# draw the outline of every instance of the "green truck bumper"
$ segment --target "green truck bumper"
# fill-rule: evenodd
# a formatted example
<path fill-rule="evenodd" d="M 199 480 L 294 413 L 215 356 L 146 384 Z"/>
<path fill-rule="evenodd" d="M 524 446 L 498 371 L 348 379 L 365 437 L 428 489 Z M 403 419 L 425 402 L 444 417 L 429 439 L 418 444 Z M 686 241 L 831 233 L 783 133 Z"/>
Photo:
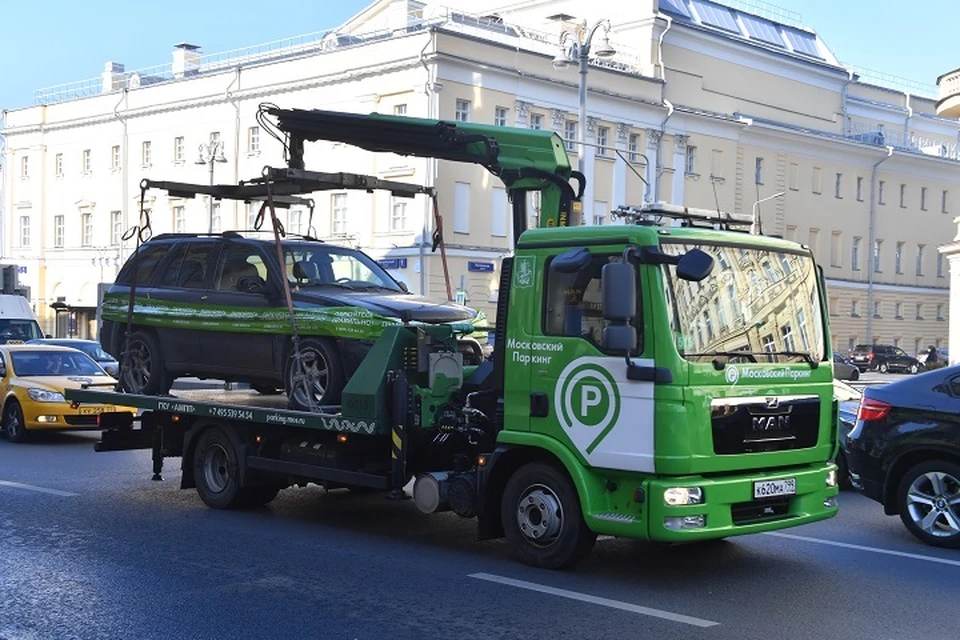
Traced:
<path fill-rule="evenodd" d="M 830 518 L 837 514 L 837 468 L 832 462 L 743 475 L 706 478 L 698 476 L 667 478 L 648 478 L 642 481 L 642 501 L 612 510 L 585 514 L 588 526 L 597 533 L 667 542 L 683 542 L 714 539 L 788 528 Z M 794 494 L 754 498 L 757 483 L 774 483 L 766 486 L 768 491 L 784 487 L 784 481 L 793 481 Z M 685 494 L 702 496 L 697 504 L 667 505 L 665 494 L 669 490 L 674 499 Z M 620 477 L 619 481 L 631 484 L 627 478 Z"/>

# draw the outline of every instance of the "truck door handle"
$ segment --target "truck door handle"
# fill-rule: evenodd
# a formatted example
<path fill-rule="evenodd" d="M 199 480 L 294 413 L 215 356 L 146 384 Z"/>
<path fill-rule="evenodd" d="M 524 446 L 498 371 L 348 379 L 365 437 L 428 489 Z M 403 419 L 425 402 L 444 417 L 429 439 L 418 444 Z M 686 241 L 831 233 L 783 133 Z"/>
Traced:
<path fill-rule="evenodd" d="M 650 366 L 641 366 L 629 362 L 627 372 L 627 379 L 631 381 L 662 383 L 672 383 L 672 374 L 670 370 L 662 367 Z"/>
<path fill-rule="evenodd" d="M 530 413 L 531 417 L 536 417 L 541 418 L 548 417 L 549 413 L 549 398 L 545 392 L 533 392 L 530 397 Z"/>

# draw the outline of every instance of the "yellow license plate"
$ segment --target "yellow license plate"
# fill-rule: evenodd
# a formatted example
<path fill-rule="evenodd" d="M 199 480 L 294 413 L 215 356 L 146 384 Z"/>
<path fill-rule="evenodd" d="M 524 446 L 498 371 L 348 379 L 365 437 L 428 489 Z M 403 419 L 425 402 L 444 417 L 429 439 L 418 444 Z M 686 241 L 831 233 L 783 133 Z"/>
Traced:
<path fill-rule="evenodd" d="M 94 415 L 106 412 L 111 412 L 115 411 L 115 407 L 111 406 L 97 406 L 93 407 L 79 407 L 79 415 Z"/>

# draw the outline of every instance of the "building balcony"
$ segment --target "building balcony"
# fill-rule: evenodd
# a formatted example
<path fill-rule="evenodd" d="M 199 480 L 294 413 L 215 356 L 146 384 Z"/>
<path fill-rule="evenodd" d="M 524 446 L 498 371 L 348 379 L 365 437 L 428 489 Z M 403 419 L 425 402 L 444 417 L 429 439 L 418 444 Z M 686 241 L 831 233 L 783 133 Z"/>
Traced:
<path fill-rule="evenodd" d="M 939 91 L 938 100 L 936 104 L 937 113 L 940 117 L 951 118 L 960 118 L 960 69 L 956 69 L 939 77 L 937 82 Z"/>

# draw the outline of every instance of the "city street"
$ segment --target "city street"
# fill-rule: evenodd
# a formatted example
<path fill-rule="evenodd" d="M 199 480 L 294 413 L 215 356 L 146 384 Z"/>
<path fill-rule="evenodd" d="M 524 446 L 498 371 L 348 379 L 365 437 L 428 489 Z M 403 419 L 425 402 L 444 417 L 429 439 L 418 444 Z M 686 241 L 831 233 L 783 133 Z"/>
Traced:
<path fill-rule="evenodd" d="M 922 546 L 895 517 L 885 517 L 880 506 L 854 493 L 843 492 L 838 518 L 801 528 L 695 546 L 668 546 L 601 538 L 589 559 L 573 572 L 540 572 L 512 561 L 504 541 L 476 542 L 474 524 L 451 514 L 422 516 L 411 503 L 312 487 L 286 490 L 267 507 L 237 513 L 205 508 L 193 490 L 179 491 L 179 459 L 167 459 L 163 482 L 151 482 L 149 452 L 94 453 L 95 433 L 51 435 L 20 446 L 0 440 L 0 636 L 5 640 L 60 638 L 443 638 L 466 637 L 519 638 L 909 638 L 956 640 L 957 630 L 948 604 L 960 600 L 960 552 Z M 239 397 L 250 391 L 216 392 Z"/>

